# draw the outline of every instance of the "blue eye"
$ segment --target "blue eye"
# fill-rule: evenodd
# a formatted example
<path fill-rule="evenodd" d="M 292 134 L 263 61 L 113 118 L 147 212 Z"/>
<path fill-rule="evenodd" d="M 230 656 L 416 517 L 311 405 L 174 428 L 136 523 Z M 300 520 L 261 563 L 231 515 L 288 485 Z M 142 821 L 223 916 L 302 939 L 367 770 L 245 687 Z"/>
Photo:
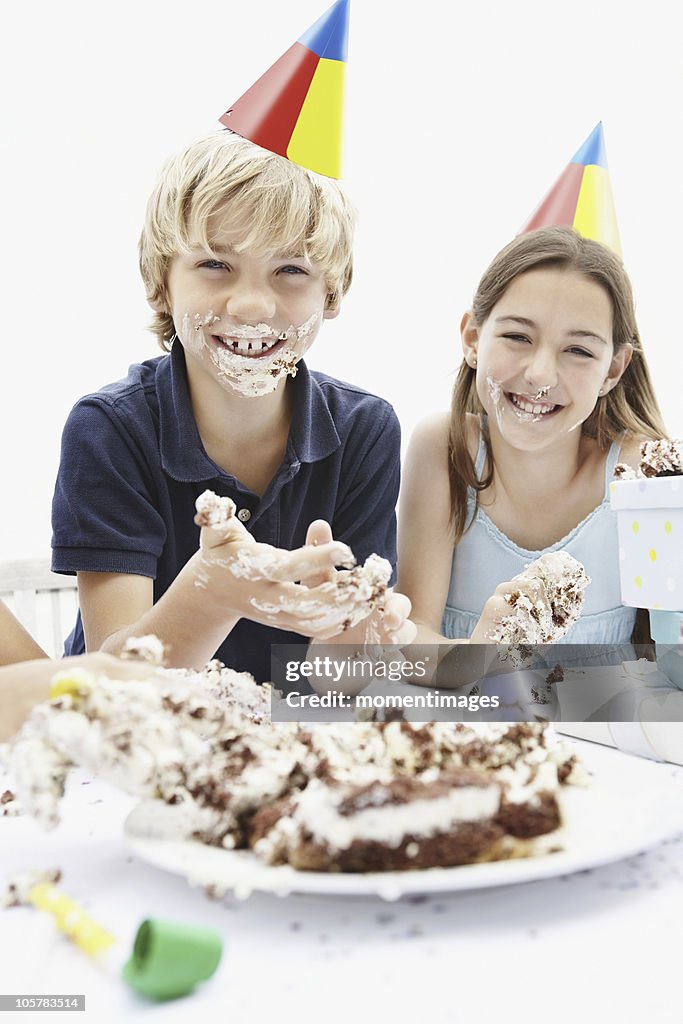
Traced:
<path fill-rule="evenodd" d="M 221 261 L 212 259 L 201 262 L 199 265 L 201 268 L 212 269 L 227 269 L 227 265 Z"/>
<path fill-rule="evenodd" d="M 307 271 L 302 268 L 295 265 L 288 265 L 281 267 L 279 272 L 296 275 L 298 274 L 302 275 L 307 276 Z"/>

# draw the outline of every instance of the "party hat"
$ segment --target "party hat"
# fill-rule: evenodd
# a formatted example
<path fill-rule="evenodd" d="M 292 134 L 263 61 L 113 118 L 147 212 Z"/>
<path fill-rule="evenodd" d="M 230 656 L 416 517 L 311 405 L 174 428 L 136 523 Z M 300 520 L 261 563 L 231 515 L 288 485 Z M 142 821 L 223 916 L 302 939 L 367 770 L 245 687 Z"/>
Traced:
<path fill-rule="evenodd" d="M 211 977 L 217 968 L 222 956 L 222 937 L 214 930 L 181 923 L 150 918 L 143 921 L 138 928 L 132 954 L 121 971 L 124 981 L 135 991 L 151 999 L 168 1000 L 189 994 L 201 982 Z M 30 903 L 52 916 L 58 929 L 92 959 L 102 963 L 106 954 L 117 940 L 77 903 L 54 884 L 52 872 L 28 871 L 15 876 L 12 882 L 14 901 Z"/>
<path fill-rule="evenodd" d="M 621 250 L 606 155 L 602 122 L 599 122 L 567 166 L 519 234 L 524 234 L 541 227 L 565 225 L 571 226 L 582 236 L 601 242 L 619 254 Z"/>
<path fill-rule="evenodd" d="M 224 125 L 243 137 L 312 171 L 334 178 L 341 177 L 341 153 L 344 77 L 347 54 L 349 0 L 337 0 L 256 82 L 219 120 Z"/>

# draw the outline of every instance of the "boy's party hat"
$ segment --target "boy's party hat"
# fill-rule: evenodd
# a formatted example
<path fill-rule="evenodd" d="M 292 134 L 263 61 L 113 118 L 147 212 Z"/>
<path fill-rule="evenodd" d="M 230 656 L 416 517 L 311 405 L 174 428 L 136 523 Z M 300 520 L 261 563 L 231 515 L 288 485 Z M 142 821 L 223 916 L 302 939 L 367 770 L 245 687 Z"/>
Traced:
<path fill-rule="evenodd" d="M 344 78 L 348 36 L 349 0 L 337 0 L 219 120 L 224 125 L 243 137 L 312 171 L 334 178 L 341 177 L 341 154 Z"/>
<path fill-rule="evenodd" d="M 568 165 L 519 234 L 523 234 L 541 227 L 565 225 L 571 226 L 582 236 L 601 242 L 620 255 L 621 250 L 606 155 L 602 122 L 599 122 Z"/>

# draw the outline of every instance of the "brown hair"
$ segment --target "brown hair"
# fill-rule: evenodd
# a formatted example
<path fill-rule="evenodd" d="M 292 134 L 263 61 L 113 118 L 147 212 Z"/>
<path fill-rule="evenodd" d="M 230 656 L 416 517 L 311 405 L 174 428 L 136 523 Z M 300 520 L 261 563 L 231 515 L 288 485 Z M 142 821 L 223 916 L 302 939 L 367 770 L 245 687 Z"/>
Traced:
<path fill-rule="evenodd" d="M 621 260 L 615 253 L 600 243 L 584 238 L 568 227 L 551 227 L 540 229 L 517 237 L 498 253 L 480 280 L 472 305 L 472 315 L 477 326 L 481 327 L 512 282 L 520 275 L 545 266 L 557 266 L 578 272 L 600 284 L 610 296 L 613 312 L 613 344 L 615 353 L 627 342 L 633 346 L 632 359 L 618 383 L 603 397 L 599 398 L 595 409 L 582 425 L 582 432 L 596 440 L 603 450 L 624 433 L 634 436 L 663 437 L 666 433 L 649 374 L 638 331 L 631 285 Z M 470 486 L 479 500 L 479 493 L 489 487 L 493 478 L 493 461 L 489 438 L 484 434 L 489 471 L 481 481 L 477 479 L 474 462 L 469 452 L 465 427 L 467 413 L 480 414 L 483 410 L 476 391 L 476 371 L 463 360 L 453 389 L 448 453 L 451 502 L 451 517 L 456 544 L 468 527 L 467 491 Z"/>
<path fill-rule="evenodd" d="M 266 256 L 277 251 L 307 256 L 322 265 L 328 292 L 326 309 L 335 310 L 350 287 L 352 276 L 352 247 L 356 213 L 338 182 L 317 175 L 222 128 L 195 142 L 167 162 L 148 201 L 144 225 L 139 244 L 140 268 L 149 301 L 160 304 L 161 310 L 155 314 L 151 327 L 164 351 L 170 349 L 175 329 L 168 307 L 167 274 L 172 257 L 190 249 L 192 232 L 210 252 L 211 242 L 207 235 L 210 217 L 226 204 L 249 229 L 238 248 Z"/>

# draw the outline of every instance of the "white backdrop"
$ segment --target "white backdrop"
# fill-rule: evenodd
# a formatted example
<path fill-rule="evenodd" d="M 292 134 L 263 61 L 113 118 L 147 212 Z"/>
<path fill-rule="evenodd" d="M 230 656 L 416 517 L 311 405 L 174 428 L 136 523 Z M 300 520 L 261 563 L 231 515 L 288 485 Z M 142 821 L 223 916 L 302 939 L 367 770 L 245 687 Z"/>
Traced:
<path fill-rule="evenodd" d="M 683 436 L 680 339 L 681 205 L 680 52 L 669 0 L 632 5 L 614 0 L 579 0 L 551 6 L 544 0 L 443 5 L 440 0 L 398 5 L 385 0 L 352 0 L 344 180 L 360 212 L 355 281 L 340 318 L 325 324 L 309 363 L 385 396 L 395 404 L 407 438 L 419 417 L 447 404 L 459 351 L 457 327 L 484 266 L 518 229 L 599 119 L 603 121 L 625 261 L 633 279 L 642 333 L 669 430 Z M 61 428 L 72 403 L 83 394 L 124 375 L 129 364 L 157 354 L 137 269 L 136 244 L 147 196 L 162 162 L 177 148 L 215 126 L 217 117 L 326 9 L 326 0 L 235 2 L 231 0 L 122 0 L 109 7 L 83 0 L 8 5 L 4 15 L 2 176 L 3 385 L 0 406 L 4 487 L 0 525 L 0 559 L 47 554 L 50 538 L 49 516 Z"/>

